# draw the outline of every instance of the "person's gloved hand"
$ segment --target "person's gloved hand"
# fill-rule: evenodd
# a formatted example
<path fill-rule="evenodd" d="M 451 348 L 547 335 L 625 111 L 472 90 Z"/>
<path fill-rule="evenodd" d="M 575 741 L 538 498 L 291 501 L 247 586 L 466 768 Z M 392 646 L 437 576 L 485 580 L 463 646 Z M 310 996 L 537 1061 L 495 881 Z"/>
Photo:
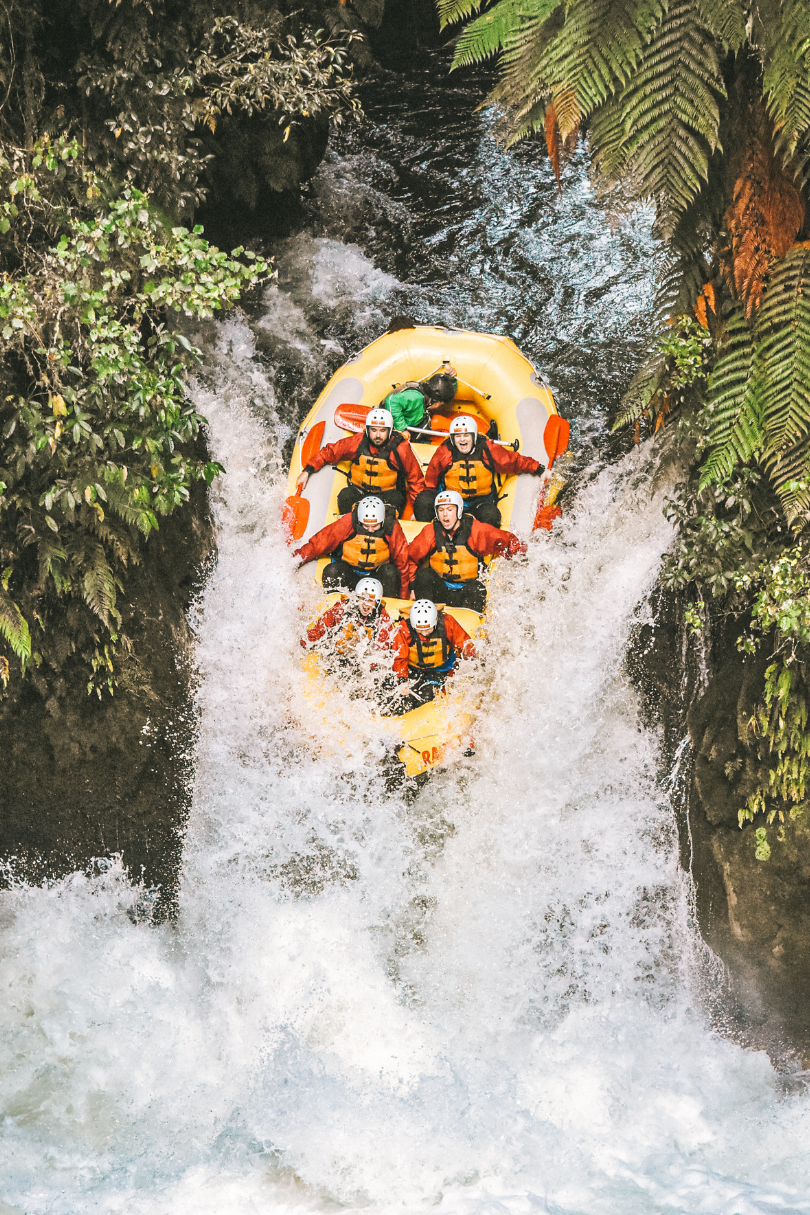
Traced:
<path fill-rule="evenodd" d="M 545 474 L 546 470 L 545 466 L 541 465 L 543 464 L 539 462 L 537 470 L 536 468 L 531 475 L 538 476 L 542 476 Z"/>

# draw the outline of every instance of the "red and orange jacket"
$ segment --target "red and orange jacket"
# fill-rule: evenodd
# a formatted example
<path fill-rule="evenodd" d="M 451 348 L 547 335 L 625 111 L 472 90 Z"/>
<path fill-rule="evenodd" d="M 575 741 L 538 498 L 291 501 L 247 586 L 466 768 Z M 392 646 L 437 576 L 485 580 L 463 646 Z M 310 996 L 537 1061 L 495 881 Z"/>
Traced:
<path fill-rule="evenodd" d="M 478 558 L 500 555 L 510 558 L 525 550 L 526 546 L 512 533 L 481 522 L 470 515 L 464 515 L 454 534 L 445 532 L 438 520 L 426 525 L 410 544 L 408 549 L 409 565 L 408 579 L 412 582 L 419 564 L 424 560 L 432 558 L 443 546 L 451 545 L 463 546 Z M 461 581 L 477 576 L 477 571 L 461 572 Z M 435 568 L 441 563 L 431 559 L 431 566 Z M 437 572 L 442 574 L 442 570 L 437 568 Z"/>
<path fill-rule="evenodd" d="M 334 629 L 341 624 L 347 612 L 348 600 L 343 598 L 331 605 L 307 631 L 307 637 L 301 639 L 301 645 L 306 648 L 322 639 L 328 631 Z M 374 613 L 371 622 L 359 614 L 348 622 L 359 630 L 368 627 L 375 631 L 374 641 L 377 648 L 382 650 L 387 649 L 391 642 L 392 620 L 383 605 L 378 613 Z"/>
<path fill-rule="evenodd" d="M 504 477 L 525 473 L 534 474 L 541 467 L 540 462 L 533 458 L 518 453 L 508 447 L 490 442 L 484 438 L 483 444 L 488 462 L 495 474 Z M 437 448 L 425 473 L 425 487 L 429 490 L 436 490 L 447 471 L 455 460 L 469 460 L 477 457 L 476 448 L 467 456 L 463 456 L 455 450 L 452 439 L 448 439 Z"/>
<path fill-rule="evenodd" d="M 354 536 L 367 534 L 355 530 L 354 511 L 345 514 L 313 535 L 307 543 L 293 552 L 304 563 L 333 553 Z M 394 519 L 391 531 L 387 534 L 383 531 L 368 534 L 384 541 L 388 546 L 390 558 L 400 572 L 402 598 L 407 598 L 409 586 L 409 566 L 407 541 L 398 521 Z"/>
<path fill-rule="evenodd" d="M 428 644 L 440 630 L 439 625 L 443 624 L 448 644 L 463 658 L 475 658 L 475 649 L 469 635 L 450 613 L 440 613 L 436 628 L 423 642 Z M 411 662 L 411 649 L 414 644 L 414 633 L 408 619 L 403 619 L 393 638 L 392 647 L 394 651 L 393 671 L 401 679 L 407 679 Z"/>
<path fill-rule="evenodd" d="M 393 441 L 388 452 L 383 449 L 368 443 L 368 450 L 371 455 L 387 460 L 390 467 L 396 472 L 402 471 L 406 480 L 408 500 L 412 505 L 417 495 L 425 488 L 425 483 L 419 464 L 407 439 L 396 430 L 391 437 Z M 323 446 L 309 462 L 307 469 L 314 473 L 318 471 L 327 464 L 333 465 L 346 460 L 354 462 L 365 436 L 365 430 L 330 444 Z M 400 439 L 397 444 L 395 436 Z"/>

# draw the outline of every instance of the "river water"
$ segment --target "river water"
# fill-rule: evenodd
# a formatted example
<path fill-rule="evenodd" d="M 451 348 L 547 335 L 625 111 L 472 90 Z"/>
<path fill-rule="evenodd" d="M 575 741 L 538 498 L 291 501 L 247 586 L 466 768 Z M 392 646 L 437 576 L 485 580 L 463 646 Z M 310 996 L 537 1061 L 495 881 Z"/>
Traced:
<path fill-rule="evenodd" d="M 410 82 L 369 87 L 367 127 L 336 140 L 309 193 L 307 226 L 277 249 L 278 278 L 249 317 L 234 316 L 207 330 L 208 357 L 195 392 L 226 474 L 213 493 L 220 559 L 197 608 L 200 731 L 178 924 L 149 926 L 148 894 L 132 886 L 115 860 L 42 889 L 21 885 L 1 896 L 0 1214 L 235 1215 L 298 1211 L 450 1212 L 462 1215 L 644 1215 L 654 1211 L 718 1215 L 810 1211 L 810 1111 L 804 1094 L 786 1094 L 765 1055 L 743 1050 L 714 1033 L 704 1009 L 720 971 L 693 931 L 688 883 L 678 868 L 673 811 L 658 774 L 658 738 L 644 726 L 622 659 L 671 535 L 661 509 L 671 487 L 644 450 L 615 454 L 605 420 L 643 343 L 651 309 L 654 248 L 645 214 L 611 228 L 591 197 L 580 158 L 569 166 L 560 196 L 537 146 L 504 155 L 492 140 L 492 114 L 475 112 L 480 83 L 442 83 L 439 60 Z M 476 727 L 477 755 L 436 776 L 415 796 L 387 788 L 371 738 L 345 763 L 319 757 L 295 686 L 302 602 L 278 528 L 285 450 L 312 395 L 336 366 L 399 313 L 511 333 L 554 383 L 562 409 L 573 421 L 576 501 L 559 527 L 531 539 L 527 561 L 498 567 L 490 589 L 495 628 L 471 680 L 489 708 Z"/>

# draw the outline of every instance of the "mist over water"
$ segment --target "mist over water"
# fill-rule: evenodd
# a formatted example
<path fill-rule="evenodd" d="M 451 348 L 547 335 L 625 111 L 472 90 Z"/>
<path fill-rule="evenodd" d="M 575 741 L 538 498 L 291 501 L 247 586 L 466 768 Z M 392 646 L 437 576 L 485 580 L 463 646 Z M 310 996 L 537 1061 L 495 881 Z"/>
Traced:
<path fill-rule="evenodd" d="M 805 1095 L 784 1096 L 768 1061 L 713 1034 L 704 1007 L 717 973 L 691 922 L 688 884 L 678 867 L 673 811 L 658 779 L 657 738 L 645 728 L 622 661 L 671 534 L 661 509 L 671 485 L 642 449 L 611 463 L 603 459 L 605 414 L 643 340 L 651 296 L 649 227 L 642 216 L 613 233 L 596 208 L 578 164 L 560 198 L 535 148 L 507 157 L 495 148 L 487 114 L 473 115 L 473 85 L 430 97 L 418 81 L 394 103 L 370 93 L 371 128 L 335 145 L 311 189 L 311 225 L 279 249 L 279 276 L 256 313 L 213 326 L 195 398 L 210 422 L 211 449 L 229 471 L 212 490 L 219 558 L 197 610 L 200 732 L 178 924 L 149 926 L 147 898 L 112 861 L 43 889 L 21 885 L 0 896 L 0 1087 L 0 1215 L 72 1215 L 92 1211 L 147 1215 L 335 1210 L 418 1211 L 431 1207 L 461 1215 L 646 1215 L 649 1211 L 742 1215 L 810 1211 L 809 1115 Z M 346 761 L 318 756 L 301 691 L 299 638 L 317 594 L 295 581 L 279 529 L 285 448 L 313 394 L 342 359 L 379 333 L 394 311 L 511 333 L 549 375 L 580 437 L 572 468 L 585 467 L 574 507 L 552 533 L 533 536 L 526 562 L 499 563 L 491 581 L 492 627 L 480 661 L 464 674 L 488 709 L 475 724 L 476 756 L 437 774 L 415 795 L 385 786 L 381 741 L 367 734 Z"/>

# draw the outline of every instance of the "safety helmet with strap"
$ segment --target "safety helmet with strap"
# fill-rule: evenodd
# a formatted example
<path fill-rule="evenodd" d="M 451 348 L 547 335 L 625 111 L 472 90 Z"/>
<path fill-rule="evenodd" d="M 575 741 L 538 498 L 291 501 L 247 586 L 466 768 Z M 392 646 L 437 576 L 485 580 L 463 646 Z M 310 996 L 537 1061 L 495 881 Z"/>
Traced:
<path fill-rule="evenodd" d="M 382 584 L 378 579 L 371 577 L 365 577 L 358 582 L 355 588 L 355 594 L 358 600 L 370 598 L 374 600 L 375 604 L 379 604 L 383 596 L 383 588 Z"/>
<path fill-rule="evenodd" d="M 435 496 L 434 505 L 437 519 L 439 505 L 452 505 L 456 506 L 457 512 L 457 520 L 460 521 L 464 511 L 464 502 L 461 494 L 454 490 L 442 490 Z"/>
<path fill-rule="evenodd" d="M 360 524 L 376 523 L 383 524 L 385 520 L 385 503 L 379 497 L 373 496 L 368 496 L 360 500 L 357 506 L 357 519 Z"/>

